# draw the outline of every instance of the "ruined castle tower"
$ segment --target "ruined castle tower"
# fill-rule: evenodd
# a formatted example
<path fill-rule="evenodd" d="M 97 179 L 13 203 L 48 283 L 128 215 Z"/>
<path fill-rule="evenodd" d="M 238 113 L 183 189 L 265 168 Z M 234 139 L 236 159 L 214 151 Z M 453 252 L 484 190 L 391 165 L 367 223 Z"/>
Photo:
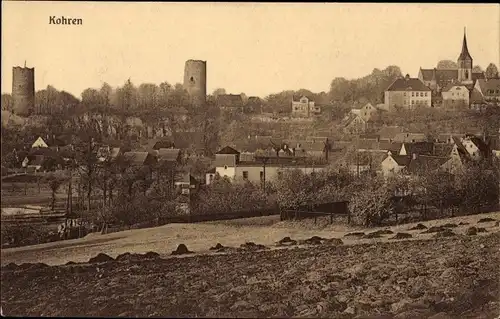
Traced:
<path fill-rule="evenodd" d="M 17 115 L 24 116 L 28 116 L 32 114 L 34 110 L 35 104 L 35 84 L 34 75 L 35 71 L 34 68 L 27 68 L 25 64 L 24 68 L 19 66 L 13 67 L 12 97 L 13 99 L 13 112 Z"/>
<path fill-rule="evenodd" d="M 196 60 L 189 60 L 185 62 L 184 79 L 184 84 L 183 82 L 184 89 L 186 89 L 190 97 L 191 104 L 198 107 L 203 106 L 206 101 L 206 61 Z"/>

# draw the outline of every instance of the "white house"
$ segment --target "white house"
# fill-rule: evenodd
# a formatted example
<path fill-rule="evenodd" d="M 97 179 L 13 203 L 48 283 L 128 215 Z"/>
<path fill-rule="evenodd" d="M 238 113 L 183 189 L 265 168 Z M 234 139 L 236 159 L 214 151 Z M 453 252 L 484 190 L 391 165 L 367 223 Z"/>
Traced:
<path fill-rule="evenodd" d="M 48 144 L 39 136 L 32 145 L 31 148 L 48 148 Z"/>

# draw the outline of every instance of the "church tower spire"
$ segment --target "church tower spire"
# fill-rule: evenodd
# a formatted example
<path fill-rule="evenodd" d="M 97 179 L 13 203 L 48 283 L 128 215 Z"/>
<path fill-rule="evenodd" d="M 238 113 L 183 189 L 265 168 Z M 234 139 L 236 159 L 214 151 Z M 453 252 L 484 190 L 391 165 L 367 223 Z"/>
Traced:
<path fill-rule="evenodd" d="M 468 50 L 467 43 L 466 30 L 464 26 L 464 34 L 463 38 L 462 49 L 457 61 L 458 67 L 458 81 L 464 83 L 472 83 L 472 70 L 473 60 Z"/>

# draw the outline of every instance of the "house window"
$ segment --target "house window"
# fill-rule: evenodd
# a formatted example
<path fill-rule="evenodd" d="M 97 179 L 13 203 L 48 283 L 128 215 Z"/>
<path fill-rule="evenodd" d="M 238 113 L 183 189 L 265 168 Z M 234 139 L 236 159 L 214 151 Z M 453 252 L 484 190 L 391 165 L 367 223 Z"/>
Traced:
<path fill-rule="evenodd" d="M 412 92 L 412 97 L 416 96 L 414 94 L 416 93 Z"/>
<path fill-rule="evenodd" d="M 416 103 L 415 102 L 414 100 L 410 101 L 413 103 L 411 103 L 412 105 Z"/>
<path fill-rule="evenodd" d="M 279 178 L 283 177 L 282 176 L 282 172 L 281 171 L 277 172 L 278 179 Z"/>
<path fill-rule="evenodd" d="M 244 171 L 242 172 L 243 178 L 244 179 L 248 179 L 248 171 Z"/>
<path fill-rule="evenodd" d="M 406 97 L 406 93 L 404 93 L 405 98 Z"/>
<path fill-rule="evenodd" d="M 425 97 L 427 97 L 428 96 L 428 92 L 425 92 Z"/>
<path fill-rule="evenodd" d="M 264 172 L 262 171 L 260 171 L 260 180 L 263 181 L 264 179 Z"/>
<path fill-rule="evenodd" d="M 224 170 L 228 170 L 226 169 L 228 168 L 226 164 L 224 167 Z"/>

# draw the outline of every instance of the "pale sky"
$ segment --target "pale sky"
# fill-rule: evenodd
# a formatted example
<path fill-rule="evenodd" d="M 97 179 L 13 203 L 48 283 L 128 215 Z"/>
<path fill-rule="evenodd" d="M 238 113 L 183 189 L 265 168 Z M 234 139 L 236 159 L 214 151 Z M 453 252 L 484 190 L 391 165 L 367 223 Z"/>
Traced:
<path fill-rule="evenodd" d="M 389 65 L 399 65 L 403 72 L 417 77 L 419 67 L 432 68 L 442 59 L 456 60 L 461 50 L 464 27 L 467 28 L 468 48 L 476 64 L 484 68 L 491 62 L 500 66 L 500 6 L 495 4 L 400 4 L 242 3 L 149 3 L 47 2 L 8 2 L 2 1 L 2 93 L 10 93 L 12 89 L 12 67 L 17 65 L 35 67 L 35 87 L 37 91 L 49 85 L 69 92 L 80 98 L 83 90 L 89 87 L 99 88 L 104 81 L 113 86 L 122 85 L 129 77 L 135 85 L 146 82 L 158 84 L 167 81 L 172 84 L 183 81 L 184 62 L 189 59 L 207 60 L 208 93 L 221 86 L 228 92 L 262 96 L 284 90 L 306 88 L 315 92 L 328 91 L 331 80 L 336 77 L 356 78 L 367 75 L 375 68 L 382 69 Z M 48 25 L 51 15 L 84 19 L 82 26 Z"/>

